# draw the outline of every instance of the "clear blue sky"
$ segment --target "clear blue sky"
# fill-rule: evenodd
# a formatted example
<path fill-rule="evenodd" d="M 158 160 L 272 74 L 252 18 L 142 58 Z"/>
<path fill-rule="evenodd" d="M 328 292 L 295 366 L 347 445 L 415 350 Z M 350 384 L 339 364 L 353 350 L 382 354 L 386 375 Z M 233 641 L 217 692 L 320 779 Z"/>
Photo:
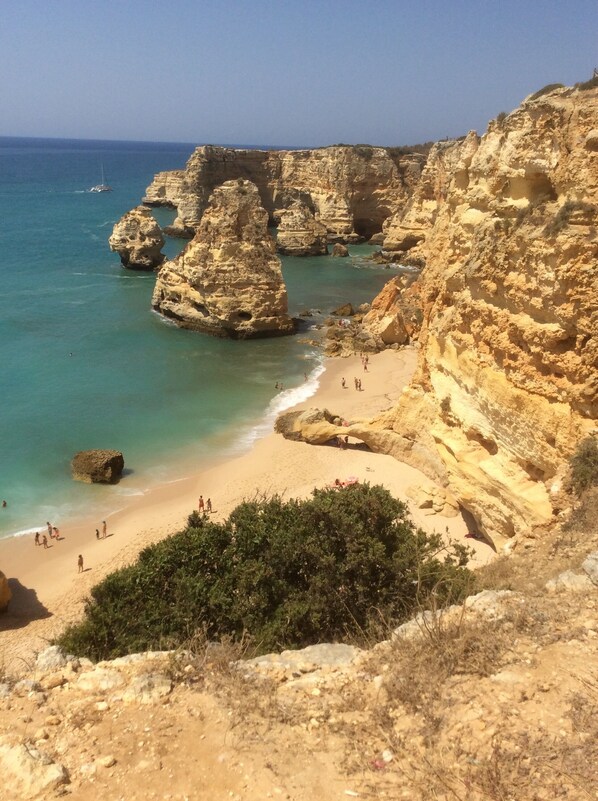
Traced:
<path fill-rule="evenodd" d="M 598 62 L 598 0 L 309 0 L 31 0 L 2 0 L 0 12 L 0 135 L 318 146 L 335 143 L 408 144 L 485 129 L 488 120 L 500 112 L 512 110 L 525 96 L 550 82 L 569 84 L 589 78 Z"/>

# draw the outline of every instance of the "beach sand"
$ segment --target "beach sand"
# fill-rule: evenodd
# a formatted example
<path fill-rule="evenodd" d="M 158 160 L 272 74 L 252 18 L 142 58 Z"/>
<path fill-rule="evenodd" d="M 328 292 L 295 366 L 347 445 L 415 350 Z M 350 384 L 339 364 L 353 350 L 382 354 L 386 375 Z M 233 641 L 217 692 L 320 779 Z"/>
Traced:
<path fill-rule="evenodd" d="M 49 541 L 50 548 L 35 547 L 33 535 L 0 539 L 0 568 L 8 577 L 14 595 L 8 613 L 0 616 L 0 665 L 15 673 L 33 662 L 35 652 L 40 650 L 70 622 L 80 617 L 90 588 L 110 572 L 132 562 L 143 547 L 183 528 L 190 512 L 198 508 L 198 496 L 212 500 L 213 519 L 224 519 L 241 500 L 276 493 L 288 498 L 309 496 L 314 488 L 321 488 L 349 477 L 385 486 L 394 496 L 410 503 L 405 493 L 408 486 L 431 483 L 421 472 L 390 457 L 356 447 L 344 449 L 293 442 L 273 433 L 256 442 L 249 452 L 135 497 L 126 508 L 107 516 L 107 537 L 96 540 L 95 529 L 102 531 L 102 520 L 50 521 L 59 527 L 61 539 Z M 371 357 L 365 373 L 359 357 L 327 360 L 317 393 L 296 408 L 323 407 L 345 418 L 370 417 L 394 404 L 413 373 L 417 351 L 409 348 L 398 351 L 389 350 Z M 494 557 L 490 547 L 465 537 L 468 528 L 462 517 L 427 516 L 409 503 L 414 521 L 428 531 L 435 530 L 475 549 L 474 564 L 481 564 Z M 85 571 L 78 574 L 77 561 L 79 553 L 83 556 Z M 363 391 L 354 389 L 354 376 L 362 379 Z M 341 388 L 342 376 L 346 379 L 346 389 Z M 40 533 L 46 529 L 40 520 Z"/>

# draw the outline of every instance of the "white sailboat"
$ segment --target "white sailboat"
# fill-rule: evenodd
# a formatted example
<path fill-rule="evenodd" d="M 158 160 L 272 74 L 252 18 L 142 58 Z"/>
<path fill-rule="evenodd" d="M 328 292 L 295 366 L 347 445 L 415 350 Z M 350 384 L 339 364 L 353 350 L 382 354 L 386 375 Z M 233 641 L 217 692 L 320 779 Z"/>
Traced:
<path fill-rule="evenodd" d="M 96 193 L 113 191 L 111 187 L 106 184 L 105 180 L 103 162 L 101 165 L 101 174 L 102 178 L 101 183 L 90 188 L 88 192 Z"/>

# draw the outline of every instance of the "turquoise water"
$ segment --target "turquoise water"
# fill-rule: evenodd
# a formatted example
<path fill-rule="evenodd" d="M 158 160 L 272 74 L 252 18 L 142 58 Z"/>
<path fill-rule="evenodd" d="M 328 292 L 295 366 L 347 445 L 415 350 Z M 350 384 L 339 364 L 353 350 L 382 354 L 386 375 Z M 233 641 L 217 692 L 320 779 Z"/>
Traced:
<path fill-rule="evenodd" d="M 156 171 L 183 167 L 192 145 L 0 139 L 0 498 L 8 501 L 7 509 L 0 509 L 0 536 L 39 527 L 47 520 L 59 522 L 84 513 L 122 507 L 128 495 L 140 494 L 153 484 L 177 477 L 183 468 L 223 451 L 241 450 L 270 426 L 275 412 L 314 391 L 320 369 L 320 354 L 297 336 L 245 342 L 222 340 L 174 328 L 149 309 L 154 275 L 124 271 L 117 255 L 110 252 L 106 241 L 116 220 L 139 201 Z M 282 260 L 292 315 L 306 308 L 319 310 L 318 321 L 341 302 L 370 300 L 390 276 L 388 271 L 363 262 L 371 247 L 355 246 L 350 259 L 311 258 Z M 116 487 L 87 486 L 70 479 L 69 462 L 75 451 L 97 447 L 123 450 L 127 474 Z M 102 163 L 113 193 L 91 194 L 84 190 L 99 182 Z M 184 243 L 170 239 L 166 252 L 172 257 Z M 172 216 L 168 209 L 155 212 L 164 223 Z M 274 390 L 275 381 L 285 382 L 282 396 Z"/>

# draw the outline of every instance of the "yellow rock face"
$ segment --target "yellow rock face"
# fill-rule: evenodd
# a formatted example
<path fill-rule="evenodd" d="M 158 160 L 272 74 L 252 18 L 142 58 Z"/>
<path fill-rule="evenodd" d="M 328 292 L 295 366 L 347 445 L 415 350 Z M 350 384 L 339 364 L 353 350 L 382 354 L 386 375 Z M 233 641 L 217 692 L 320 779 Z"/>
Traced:
<path fill-rule="evenodd" d="M 288 315 L 287 295 L 274 243 L 267 230 L 268 216 L 261 204 L 257 188 L 251 182 L 240 180 L 226 182 L 215 190 L 195 236 L 177 258 L 164 264 L 158 274 L 152 302 L 155 309 L 181 326 L 221 336 L 241 338 L 291 333 L 294 325 Z"/>
<path fill-rule="evenodd" d="M 4 573 L 0 571 L 0 613 L 6 611 L 9 603 L 12 597 L 11 589 L 8 583 L 8 580 Z"/>
<path fill-rule="evenodd" d="M 256 185 L 263 205 L 272 220 L 278 217 L 281 211 L 301 204 L 308 207 L 330 240 L 354 241 L 380 232 L 387 217 L 403 206 L 417 182 L 420 172 L 420 157 L 413 155 L 393 159 L 384 148 L 360 146 L 340 146 L 297 151 L 265 151 L 203 146 L 196 149 L 188 161 L 184 171 L 158 174 L 146 192 L 145 202 L 149 205 L 168 205 L 178 208 L 174 227 L 180 230 L 197 229 L 212 192 L 217 186 L 229 180 L 246 178 Z"/>
<path fill-rule="evenodd" d="M 428 474 L 448 484 L 461 505 L 472 512 L 486 534 L 511 536 L 544 525 L 553 518 L 549 489 L 559 467 L 571 454 L 578 440 L 597 425 L 598 407 L 598 154 L 595 144 L 598 121 L 598 90 L 560 89 L 534 100 L 530 99 L 500 122 L 494 120 L 481 140 L 473 133 L 460 143 L 436 145 L 407 209 L 387 223 L 385 247 L 415 251 L 427 264 L 418 283 L 422 298 L 421 354 L 414 382 L 393 410 L 372 423 L 387 439 L 385 447 L 421 467 L 425 458 Z"/>

